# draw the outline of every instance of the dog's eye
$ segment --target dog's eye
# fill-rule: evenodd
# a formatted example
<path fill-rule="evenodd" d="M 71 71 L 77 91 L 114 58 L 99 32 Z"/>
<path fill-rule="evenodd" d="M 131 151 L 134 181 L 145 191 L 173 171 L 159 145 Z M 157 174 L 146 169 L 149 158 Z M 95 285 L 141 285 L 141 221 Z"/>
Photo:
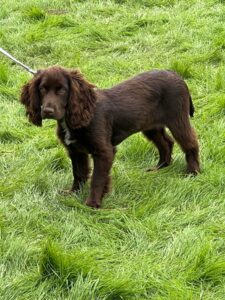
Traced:
<path fill-rule="evenodd" d="M 61 95 L 66 93 L 66 89 L 64 87 L 60 87 L 56 89 L 56 93 L 58 94 L 62 94 Z"/>
<path fill-rule="evenodd" d="M 41 86 L 40 88 L 39 86 L 39 90 L 41 94 L 42 94 L 46 93 L 47 89 L 45 86 Z"/>

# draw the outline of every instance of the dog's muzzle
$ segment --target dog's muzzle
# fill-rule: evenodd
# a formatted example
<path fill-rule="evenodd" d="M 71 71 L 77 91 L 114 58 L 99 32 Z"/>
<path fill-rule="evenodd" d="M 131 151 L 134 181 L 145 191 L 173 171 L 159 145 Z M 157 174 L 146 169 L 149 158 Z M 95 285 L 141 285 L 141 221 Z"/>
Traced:
<path fill-rule="evenodd" d="M 54 118 L 54 116 L 55 110 L 53 108 L 49 107 L 43 108 L 42 106 L 41 113 L 43 119 L 47 119 Z"/>

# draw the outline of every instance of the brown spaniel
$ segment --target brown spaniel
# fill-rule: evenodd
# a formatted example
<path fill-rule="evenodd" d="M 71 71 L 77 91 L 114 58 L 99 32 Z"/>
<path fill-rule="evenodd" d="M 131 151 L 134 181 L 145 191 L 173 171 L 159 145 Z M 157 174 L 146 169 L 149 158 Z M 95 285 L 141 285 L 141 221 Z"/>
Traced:
<path fill-rule="evenodd" d="M 98 89 L 92 84 L 87 81 L 79 71 L 75 70 L 70 71 L 60 67 L 50 67 L 50 68 L 38 71 L 36 75 L 22 88 L 21 101 L 25 106 L 29 121 L 38 126 L 42 126 L 42 119 L 55 119 L 57 123 L 57 135 L 67 150 L 72 163 L 74 180 L 71 191 L 78 191 L 88 178 L 90 170 L 89 165 L 89 153 L 93 157 L 94 165 L 90 194 L 85 203 L 92 207 L 99 208 L 104 194 L 109 190 L 110 176 L 110 171 L 116 151 L 116 146 L 129 136 L 140 131 L 155 144 L 159 152 L 159 161 L 156 168 L 159 169 L 168 166 L 171 162 L 171 155 L 174 142 L 165 130 L 165 126 L 169 129 L 176 140 L 184 151 L 187 163 L 187 173 L 196 174 L 200 171 L 199 164 L 199 149 L 197 140 L 194 130 L 190 124 L 189 115 L 193 116 L 194 109 L 187 85 L 175 72 L 155 70 L 140 74 L 109 89 Z"/>

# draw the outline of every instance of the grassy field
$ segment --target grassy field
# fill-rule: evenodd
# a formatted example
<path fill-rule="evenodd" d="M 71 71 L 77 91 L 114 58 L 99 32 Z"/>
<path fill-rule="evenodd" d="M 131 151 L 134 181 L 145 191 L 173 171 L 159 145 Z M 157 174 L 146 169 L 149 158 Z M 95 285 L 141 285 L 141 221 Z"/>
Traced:
<path fill-rule="evenodd" d="M 22 1 L 0 0 L 0 45 L 34 69 L 55 65 L 80 69 L 88 79 L 100 87 L 109 87 L 140 72 L 156 68 L 176 70 L 185 79 L 191 91 L 196 110 L 192 124 L 196 129 L 200 140 L 202 173 L 195 178 L 185 176 L 185 163 L 184 156 L 179 147 L 175 146 L 172 165 L 164 170 L 146 174 L 145 169 L 156 164 L 158 157 L 156 149 L 139 134 L 132 136 L 119 146 L 112 171 L 113 185 L 112 191 L 105 199 L 102 210 L 93 210 L 84 206 L 84 200 L 88 193 L 89 182 L 81 193 L 67 197 L 62 197 L 58 191 L 72 184 L 72 177 L 70 163 L 63 148 L 55 137 L 55 121 L 45 121 L 42 129 L 29 124 L 24 115 L 24 109 L 18 102 L 21 86 L 32 76 L 0 54 L 0 300 L 56 299 L 77 300 L 135 299 L 174 300 L 201 299 L 208 300 L 225 299 L 225 86 L 225 29 L 224 24 L 225 2 L 217 0 L 202 1 L 150 0 L 79 1 L 67 0 L 26 0 Z"/>

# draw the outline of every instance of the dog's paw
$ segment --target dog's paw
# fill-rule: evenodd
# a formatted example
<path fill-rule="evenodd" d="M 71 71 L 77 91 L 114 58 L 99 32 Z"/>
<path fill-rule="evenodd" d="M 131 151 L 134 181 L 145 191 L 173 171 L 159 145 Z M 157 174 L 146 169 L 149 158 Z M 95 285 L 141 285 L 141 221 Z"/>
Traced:
<path fill-rule="evenodd" d="M 190 170 L 188 169 L 186 173 L 187 173 L 188 176 L 194 177 L 200 174 L 200 170 L 198 169 L 194 170 Z"/>
<path fill-rule="evenodd" d="M 169 163 L 165 162 L 161 162 L 163 163 L 160 163 L 155 167 L 150 168 L 145 171 L 147 172 L 152 172 L 157 171 L 161 169 L 169 166 Z"/>
<path fill-rule="evenodd" d="M 88 198 L 85 202 L 86 205 L 93 208 L 99 209 L 101 206 L 102 205 L 98 202 L 94 200 Z"/>

